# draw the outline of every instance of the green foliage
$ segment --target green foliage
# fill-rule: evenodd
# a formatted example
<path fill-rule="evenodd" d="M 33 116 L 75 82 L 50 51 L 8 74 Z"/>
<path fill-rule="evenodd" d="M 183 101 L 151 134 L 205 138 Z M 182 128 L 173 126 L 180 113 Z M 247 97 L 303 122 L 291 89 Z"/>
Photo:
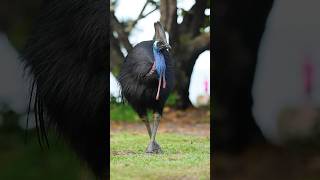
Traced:
<path fill-rule="evenodd" d="M 0 111 L 0 115 L 2 118 L 2 123 L 0 127 L 0 131 L 5 132 L 11 132 L 13 133 L 19 131 L 18 120 L 19 117 L 17 113 L 16 113 L 11 110 L 7 110 L 10 109 L 5 106 L 2 106 Z"/>
<path fill-rule="evenodd" d="M 171 106 L 172 107 L 176 105 L 178 98 L 178 96 L 176 92 L 174 92 L 170 94 L 167 100 L 166 105 L 167 106 Z"/>
<path fill-rule="evenodd" d="M 113 121 L 121 121 L 132 122 L 136 122 L 140 119 L 139 118 L 136 112 L 126 103 L 119 103 L 111 102 L 110 105 L 110 119 Z"/>
<path fill-rule="evenodd" d="M 120 66 L 114 66 L 111 71 L 114 76 L 117 77 L 119 75 L 120 71 Z"/>
<path fill-rule="evenodd" d="M 112 180 L 141 179 L 209 179 L 210 165 L 210 141 L 208 137 L 202 137 L 173 134 L 159 134 L 156 139 L 161 146 L 164 154 L 154 155 L 149 155 L 144 153 L 146 147 L 149 139 L 147 135 L 123 133 L 116 133 L 111 135 L 111 150 L 110 154 L 111 162 L 110 167 L 111 171 L 110 174 Z"/>
<path fill-rule="evenodd" d="M 110 105 L 110 116 L 112 121 L 116 121 L 133 122 L 140 122 L 139 117 L 129 104 L 125 103 L 117 103 L 115 99 L 116 98 L 111 98 Z M 166 106 L 171 106 L 171 107 L 175 106 L 176 103 L 178 98 L 176 93 L 171 93 L 166 103 Z M 152 115 L 149 111 L 148 116 L 150 120 L 152 117 Z"/>

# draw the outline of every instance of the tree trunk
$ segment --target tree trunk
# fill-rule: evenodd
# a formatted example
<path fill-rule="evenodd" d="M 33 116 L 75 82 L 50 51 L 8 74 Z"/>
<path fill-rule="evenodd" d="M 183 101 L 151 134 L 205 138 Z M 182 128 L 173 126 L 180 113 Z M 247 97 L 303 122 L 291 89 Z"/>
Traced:
<path fill-rule="evenodd" d="M 200 34 L 200 28 L 203 26 L 205 17 L 204 11 L 207 5 L 208 0 L 197 0 L 195 4 L 181 25 L 177 25 L 177 4 L 176 0 L 161 0 L 160 3 L 161 22 L 169 33 L 169 41 L 172 47 L 173 47 L 172 52 L 176 67 L 176 83 L 176 90 L 178 94 L 177 108 L 183 109 L 187 108 L 192 105 L 189 96 L 189 89 L 190 81 L 194 65 L 199 55 L 205 50 L 209 49 L 210 37 L 209 33 Z"/>
<path fill-rule="evenodd" d="M 177 6 L 177 1 L 175 0 L 161 0 L 160 3 L 160 15 L 161 13 L 160 21 L 163 26 L 164 26 L 166 31 L 171 32 L 172 28 L 173 29 L 172 25 L 176 23 L 172 21 L 174 21 L 176 20 Z"/>
<path fill-rule="evenodd" d="M 189 97 L 189 89 L 191 74 L 192 76 L 193 67 L 199 55 L 204 51 L 209 49 L 210 37 L 210 33 L 201 33 L 200 29 L 204 26 L 206 17 L 204 13 L 205 8 L 208 6 L 208 0 L 197 0 L 189 13 L 181 25 L 177 24 L 177 0 L 160 0 L 160 9 L 161 17 L 160 21 L 169 35 L 169 42 L 172 47 L 171 52 L 176 65 L 176 83 L 175 89 L 178 94 L 178 99 L 177 108 L 188 108 L 191 104 Z M 124 30 L 129 28 L 124 24 L 119 22 L 114 15 L 114 12 L 111 12 L 111 26 L 113 31 L 117 32 L 117 35 L 111 34 L 111 47 L 117 49 L 111 52 L 111 67 L 112 71 L 117 71 L 115 70 L 118 66 L 118 57 L 121 57 L 120 44 L 128 51 L 132 48 L 128 40 L 129 33 Z M 147 1 L 138 18 L 132 24 L 136 24 L 138 20 L 145 17 L 143 12 L 147 3 L 152 3 L 151 1 Z"/>
<path fill-rule="evenodd" d="M 178 85 L 176 85 L 176 88 L 178 96 L 176 107 L 180 109 L 185 109 L 192 105 L 190 100 L 189 97 L 189 88 L 191 75 L 188 75 L 192 73 L 192 70 L 190 71 L 185 70 L 184 68 L 190 68 L 193 69 L 193 65 L 190 65 L 182 64 L 183 59 L 179 58 L 176 58 L 175 61 L 178 61 L 175 63 L 180 65 L 176 65 L 176 81 Z M 179 63 L 180 60 L 181 63 Z"/>
<path fill-rule="evenodd" d="M 122 63 L 123 63 L 125 57 L 123 55 L 121 51 L 120 44 L 118 40 L 111 35 L 110 36 L 110 68 L 111 72 L 112 72 L 116 75 L 119 71 Z"/>

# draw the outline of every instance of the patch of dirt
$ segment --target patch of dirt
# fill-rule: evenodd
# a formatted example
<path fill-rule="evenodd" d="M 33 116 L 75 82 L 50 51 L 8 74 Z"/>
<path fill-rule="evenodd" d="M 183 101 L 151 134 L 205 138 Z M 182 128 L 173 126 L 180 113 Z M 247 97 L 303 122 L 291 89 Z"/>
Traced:
<path fill-rule="evenodd" d="M 210 123 L 210 111 L 205 109 L 191 108 L 189 108 L 183 111 L 181 110 L 176 110 L 171 108 L 165 107 L 167 108 L 164 108 L 163 118 L 163 122 L 171 122 L 185 124 L 189 124 L 206 123 Z"/>
<path fill-rule="evenodd" d="M 202 109 L 190 108 L 184 111 L 171 109 L 172 108 L 165 108 L 162 119 L 159 126 L 158 132 L 160 133 L 164 132 L 171 133 L 175 133 L 191 135 L 208 136 L 210 135 L 210 113 L 208 110 Z M 139 123 L 115 122 L 111 121 L 110 125 L 111 129 L 111 133 L 121 131 L 128 131 L 134 133 L 147 133 L 146 128 L 143 122 Z"/>

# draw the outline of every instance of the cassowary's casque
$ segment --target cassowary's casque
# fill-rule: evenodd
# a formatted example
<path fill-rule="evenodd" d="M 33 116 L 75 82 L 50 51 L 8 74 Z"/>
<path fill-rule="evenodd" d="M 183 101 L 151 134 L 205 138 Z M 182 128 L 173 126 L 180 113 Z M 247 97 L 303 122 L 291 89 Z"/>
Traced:
<path fill-rule="evenodd" d="M 80 156 L 99 177 L 105 179 L 107 172 L 107 143 L 108 139 L 107 130 L 108 111 L 107 106 L 108 95 L 107 91 L 108 87 L 108 77 L 107 62 L 109 46 L 108 45 L 108 25 L 107 10 L 109 6 L 107 1 L 103 0 L 49 0 L 44 3 L 40 16 L 37 20 L 24 50 L 22 58 L 26 65 L 26 68 L 34 78 L 32 98 L 33 99 L 37 125 L 39 128 L 40 139 L 44 137 L 46 133 L 46 122 L 56 125 L 57 130 L 69 141 L 71 145 Z"/>
<path fill-rule="evenodd" d="M 162 150 L 155 140 L 155 138 L 165 103 L 173 86 L 174 79 L 173 62 L 168 50 L 172 47 L 167 43 L 164 29 L 159 22 L 154 24 L 155 32 L 155 41 L 145 41 L 138 44 L 129 52 L 121 68 L 120 74 L 118 78 L 123 96 L 138 114 L 147 127 L 148 133 L 151 141 L 146 150 L 147 153 L 158 153 Z M 154 122 L 153 126 L 150 126 L 147 116 L 147 110 L 152 110 L 154 113 Z"/>

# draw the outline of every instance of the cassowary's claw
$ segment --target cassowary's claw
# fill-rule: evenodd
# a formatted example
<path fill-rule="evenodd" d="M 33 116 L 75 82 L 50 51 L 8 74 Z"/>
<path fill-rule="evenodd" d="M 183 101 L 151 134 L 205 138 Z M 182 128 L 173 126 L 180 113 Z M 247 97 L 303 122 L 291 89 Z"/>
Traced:
<path fill-rule="evenodd" d="M 163 153 L 162 152 L 160 145 L 155 141 L 151 141 L 148 146 L 146 150 L 146 153 L 155 154 Z"/>

